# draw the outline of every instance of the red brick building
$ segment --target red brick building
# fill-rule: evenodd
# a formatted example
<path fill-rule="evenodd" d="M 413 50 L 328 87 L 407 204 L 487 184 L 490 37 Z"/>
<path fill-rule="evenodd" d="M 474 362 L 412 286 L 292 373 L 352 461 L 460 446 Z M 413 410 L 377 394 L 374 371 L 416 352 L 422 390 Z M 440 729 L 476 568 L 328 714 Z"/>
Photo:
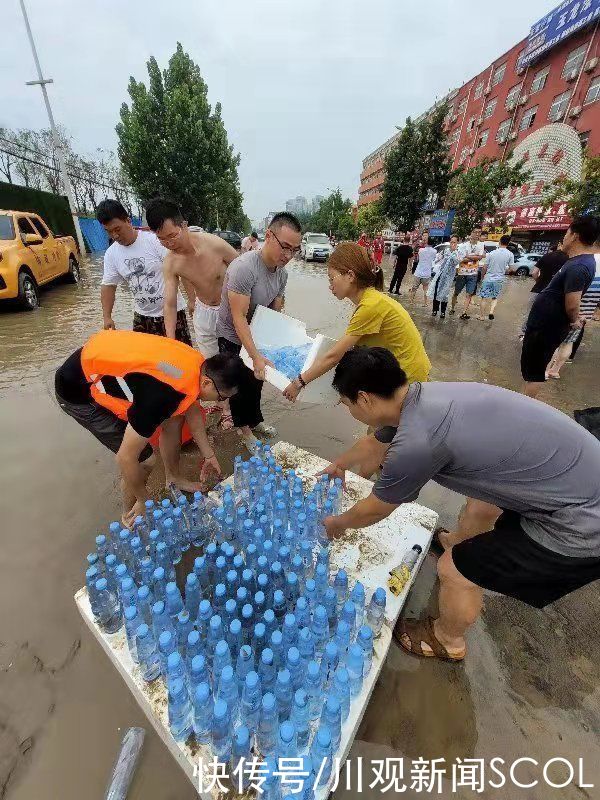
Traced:
<path fill-rule="evenodd" d="M 600 31 L 598 27 L 599 0 L 567 1 L 553 11 L 555 27 L 563 8 L 566 23 L 570 12 L 587 12 L 592 21 L 538 55 L 530 63 L 522 64 L 535 44 L 535 25 L 528 38 L 521 41 L 458 89 L 448 94 L 449 112 L 446 125 L 453 167 L 469 168 L 483 158 L 498 160 L 508 157 L 512 151 L 531 160 L 531 167 L 536 177 L 535 184 L 518 188 L 526 190 L 506 198 L 505 207 L 515 212 L 509 216 L 517 230 L 560 230 L 555 221 L 550 228 L 527 227 L 528 210 L 523 220 L 522 208 L 534 208 L 544 183 L 561 174 L 575 175 L 581 164 L 581 149 L 586 146 L 591 154 L 600 154 Z M 363 160 L 358 206 L 379 199 L 385 175 L 384 158 L 397 139 L 398 133 Z M 527 144 L 529 135 L 537 133 L 530 149 Z M 566 228 L 569 220 L 565 216 L 562 227 Z"/>

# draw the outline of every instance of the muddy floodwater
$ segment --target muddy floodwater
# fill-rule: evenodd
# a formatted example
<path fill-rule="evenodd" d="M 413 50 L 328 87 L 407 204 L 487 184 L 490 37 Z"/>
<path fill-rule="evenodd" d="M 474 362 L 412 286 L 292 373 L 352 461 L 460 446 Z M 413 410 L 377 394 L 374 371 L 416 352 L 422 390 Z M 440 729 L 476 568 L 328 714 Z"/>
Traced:
<path fill-rule="evenodd" d="M 0 800 L 101 800 L 124 728 L 141 724 L 147 731 L 145 747 L 129 796 L 130 800 L 191 800 L 196 794 L 76 612 L 73 595 L 83 582 L 85 556 L 92 548 L 94 536 L 119 515 L 114 457 L 57 408 L 52 391 L 54 368 L 100 326 L 99 288 L 102 257 L 93 257 L 83 266 L 81 286 L 55 285 L 43 293 L 41 308 L 32 314 L 0 310 L 0 389 L 2 546 L 0 556 Z M 469 655 L 462 666 L 416 660 L 392 645 L 351 753 L 350 789 L 344 776 L 336 796 L 358 796 L 356 758 L 363 757 L 362 795 L 374 799 L 388 784 L 391 795 L 407 787 L 404 797 L 420 797 L 427 793 L 414 778 L 411 761 L 440 759 L 447 772 L 432 797 L 473 798 L 473 784 L 452 786 L 452 766 L 457 758 L 489 760 L 502 757 L 507 765 L 524 756 L 540 763 L 522 762 L 515 771 L 516 780 L 532 788 L 518 788 L 507 775 L 505 788 L 489 789 L 488 779 L 501 784 L 498 774 L 487 773 L 482 798 L 544 800 L 600 797 L 600 628 L 600 602 L 597 583 L 540 612 L 503 597 L 487 596 L 484 614 L 469 634 Z M 407 305 L 420 329 L 433 365 L 432 380 L 481 380 L 519 390 L 520 386 L 518 328 L 531 284 L 528 280 L 510 279 L 492 322 L 435 320 L 419 304 Z M 351 444 L 362 430 L 343 409 L 288 403 L 266 386 L 264 408 L 265 418 L 279 428 L 279 437 L 329 459 Z M 325 267 L 297 262 L 291 265 L 285 311 L 306 321 L 309 329 L 335 337 L 342 332 L 352 309 L 329 295 Z M 600 404 L 600 326 L 590 326 L 574 365 L 565 365 L 562 379 L 546 387 L 545 398 L 565 412 Z M 435 609 L 435 556 L 428 555 L 408 602 L 409 614 Z M 453 525 L 462 499 L 431 484 L 424 488 L 418 501 L 439 511 L 441 524 Z M 575 766 L 573 782 L 561 790 L 548 787 L 542 775 L 543 764 L 560 757 Z M 119 291 L 114 317 L 119 327 L 130 327 L 132 311 L 129 295 Z M 394 788 L 392 766 L 377 779 L 376 759 L 403 759 L 404 777 Z M 216 444 L 226 466 L 239 449 L 234 433 L 218 435 Z M 569 778 L 565 762 L 556 762 L 546 773 L 557 785 Z M 194 470 L 194 450 L 185 454 L 188 470 Z M 156 473 L 153 486 L 159 490 L 162 476 Z"/>

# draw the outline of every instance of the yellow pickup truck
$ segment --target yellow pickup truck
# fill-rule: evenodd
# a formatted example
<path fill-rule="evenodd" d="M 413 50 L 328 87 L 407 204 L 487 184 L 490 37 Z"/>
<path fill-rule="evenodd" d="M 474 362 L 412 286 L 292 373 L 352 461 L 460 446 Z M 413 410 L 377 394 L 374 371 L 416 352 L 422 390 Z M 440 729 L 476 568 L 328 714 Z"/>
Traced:
<path fill-rule="evenodd" d="M 39 287 L 61 277 L 75 284 L 79 282 L 79 269 L 78 252 L 75 241 L 72 236 L 54 236 L 42 219 L 35 213 L 0 210 L 0 301 L 11 301 L 22 309 L 33 310 L 39 305 Z"/>

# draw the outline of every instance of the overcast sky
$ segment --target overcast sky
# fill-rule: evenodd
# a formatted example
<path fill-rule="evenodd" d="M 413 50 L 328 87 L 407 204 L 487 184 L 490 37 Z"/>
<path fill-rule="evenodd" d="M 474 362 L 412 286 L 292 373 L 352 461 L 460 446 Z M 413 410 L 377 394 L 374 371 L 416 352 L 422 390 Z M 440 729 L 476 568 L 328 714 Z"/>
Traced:
<path fill-rule="evenodd" d="M 437 98 L 462 83 L 527 34 L 530 27 L 556 4 L 545 0 L 503 0 L 500 7 L 472 0 L 431 0 L 425 3 L 402 0 L 152 0 L 131 3 L 114 0 L 26 0 L 43 70 L 56 81 L 49 89 L 56 120 L 70 131 L 80 152 L 116 147 L 115 125 L 130 75 L 146 80 L 146 60 L 153 54 L 164 67 L 179 40 L 201 69 L 212 104 L 220 100 L 230 141 L 241 154 L 240 179 L 246 213 L 254 220 L 281 208 L 289 197 L 320 195 L 339 185 L 346 196 L 356 198 L 362 158 L 390 136 L 407 115 L 417 116 Z M 17 0 L 2 0 L 2 48 L 0 54 L 0 126 L 43 128 L 47 123 L 40 91 L 23 83 L 36 77 Z"/>

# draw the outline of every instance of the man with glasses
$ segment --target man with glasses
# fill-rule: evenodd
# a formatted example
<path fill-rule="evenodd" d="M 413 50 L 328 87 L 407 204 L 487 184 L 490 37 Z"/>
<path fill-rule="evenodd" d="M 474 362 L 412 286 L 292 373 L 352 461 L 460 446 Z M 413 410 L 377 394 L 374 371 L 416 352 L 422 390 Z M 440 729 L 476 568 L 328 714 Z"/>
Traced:
<path fill-rule="evenodd" d="M 243 345 L 252 359 L 254 375 L 250 375 L 230 404 L 233 423 L 238 428 L 248 449 L 252 452 L 257 441 L 253 431 L 267 435 L 275 435 L 275 429 L 264 424 L 260 406 L 261 395 L 266 366 L 272 364 L 260 354 L 254 342 L 249 324 L 257 306 L 262 305 L 277 311 L 282 311 L 288 274 L 284 266 L 300 252 L 301 228 L 299 221 L 291 214 L 283 212 L 274 216 L 266 233 L 264 244 L 260 251 L 250 251 L 241 255 L 231 263 L 224 281 L 217 325 L 218 344 L 221 352 L 239 354 Z"/>
<path fill-rule="evenodd" d="M 164 464 L 166 485 L 174 484 L 185 492 L 204 488 L 199 483 L 185 479 L 180 472 L 181 429 L 186 422 L 204 460 L 200 479 L 211 470 L 221 476 L 221 466 L 207 437 L 202 410 L 197 401 L 222 401 L 234 395 L 249 372 L 238 355 L 218 354 L 207 359 L 191 347 L 174 339 L 130 331 L 105 330 L 94 335 L 59 367 L 55 376 L 55 391 L 60 408 L 114 453 L 122 475 L 123 523 L 130 528 L 137 515 L 144 513 L 144 502 L 150 498 L 147 482 L 154 463 L 153 448 L 159 447 Z"/>

